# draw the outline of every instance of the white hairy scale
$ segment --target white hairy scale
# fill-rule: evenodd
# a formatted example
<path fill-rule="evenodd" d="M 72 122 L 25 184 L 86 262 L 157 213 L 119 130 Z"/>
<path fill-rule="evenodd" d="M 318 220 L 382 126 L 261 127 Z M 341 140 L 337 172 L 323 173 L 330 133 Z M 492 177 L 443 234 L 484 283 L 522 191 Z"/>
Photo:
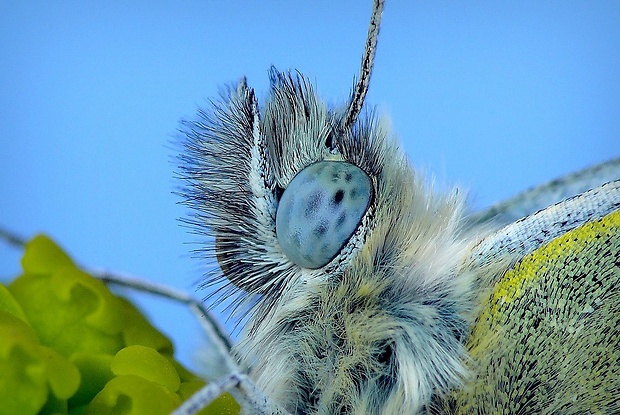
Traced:
<path fill-rule="evenodd" d="M 360 168 L 349 163 L 337 161 L 322 161 L 308 166 L 295 176 L 283 194 L 278 207 L 276 219 L 276 232 L 279 243 L 283 251 L 292 262 L 304 268 L 316 269 L 325 265 L 335 257 L 356 230 L 369 205 L 372 193 L 370 179 Z"/>

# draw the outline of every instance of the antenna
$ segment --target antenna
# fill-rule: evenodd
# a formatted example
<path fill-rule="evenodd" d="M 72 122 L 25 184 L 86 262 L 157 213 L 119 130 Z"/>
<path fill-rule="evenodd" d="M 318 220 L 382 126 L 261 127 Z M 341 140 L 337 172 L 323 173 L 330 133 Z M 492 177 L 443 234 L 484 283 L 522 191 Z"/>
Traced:
<path fill-rule="evenodd" d="M 376 50 L 380 26 L 381 17 L 384 6 L 384 0 L 374 0 L 372 13 L 369 25 L 365 49 L 360 68 L 360 77 L 354 89 L 348 111 L 344 121 L 344 127 L 348 129 L 355 123 L 362 108 L 365 97 L 368 91 Z"/>

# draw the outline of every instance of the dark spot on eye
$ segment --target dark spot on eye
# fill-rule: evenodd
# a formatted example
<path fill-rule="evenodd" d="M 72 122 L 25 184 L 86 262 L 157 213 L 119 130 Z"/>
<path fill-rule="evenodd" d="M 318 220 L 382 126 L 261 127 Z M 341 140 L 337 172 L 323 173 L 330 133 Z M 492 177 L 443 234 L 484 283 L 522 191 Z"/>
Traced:
<path fill-rule="evenodd" d="M 320 224 L 314 228 L 313 232 L 315 236 L 319 237 L 323 235 L 327 232 L 327 227 L 325 223 L 324 222 L 320 222 L 322 223 Z"/>
<path fill-rule="evenodd" d="M 347 216 L 345 212 L 342 212 L 339 216 L 336 221 L 336 227 L 340 227 L 345 221 Z"/>
<path fill-rule="evenodd" d="M 357 188 L 353 188 L 349 193 L 352 200 L 353 199 L 357 198 L 359 192 Z"/>
<path fill-rule="evenodd" d="M 322 202 L 323 197 L 320 192 L 315 192 L 307 198 L 306 203 L 306 207 L 304 211 L 304 217 L 307 219 L 312 217 L 318 209 Z"/>
<path fill-rule="evenodd" d="M 330 247 L 329 243 L 323 243 L 320 248 L 320 252 L 329 252 L 327 251 L 331 250 L 331 245 Z"/>
<path fill-rule="evenodd" d="M 345 175 L 345 181 L 348 182 L 346 183 L 351 182 L 351 181 L 353 177 L 351 173 L 349 172 L 348 171 Z"/>
<path fill-rule="evenodd" d="M 335 205 L 337 205 L 341 203 L 344 197 L 344 191 L 341 189 L 339 189 L 335 194 L 333 200 Z"/>

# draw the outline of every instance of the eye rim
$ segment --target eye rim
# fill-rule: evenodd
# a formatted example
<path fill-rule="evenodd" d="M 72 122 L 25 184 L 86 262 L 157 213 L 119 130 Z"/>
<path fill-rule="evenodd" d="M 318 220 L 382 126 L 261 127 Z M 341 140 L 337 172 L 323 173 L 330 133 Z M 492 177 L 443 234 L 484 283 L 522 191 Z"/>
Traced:
<path fill-rule="evenodd" d="M 278 243 L 284 257 L 292 264 L 300 268 L 313 271 L 325 269 L 335 262 L 341 260 L 343 256 L 348 257 L 353 253 L 354 249 L 346 249 L 352 240 L 364 239 L 367 232 L 367 218 L 373 212 L 376 190 L 376 179 L 365 171 L 364 169 L 352 161 L 338 158 L 339 159 L 324 159 L 316 161 L 305 166 L 296 173 L 284 188 L 276 186 L 282 190 L 276 198 L 277 202 L 274 225 L 276 225 L 274 229 Z M 278 231 L 278 216 L 282 201 L 285 197 L 286 192 L 297 178 L 309 169 L 319 164 L 327 164 L 336 163 L 343 165 L 347 165 L 349 169 L 358 174 L 358 178 L 366 178 L 362 182 L 365 187 L 364 189 L 366 202 L 355 225 L 351 230 L 347 237 L 343 239 L 341 244 L 327 260 L 316 266 L 311 267 L 300 264 L 288 254 L 281 241 L 281 237 Z M 339 189 L 331 194 L 327 189 L 329 203 L 337 206 L 341 204 L 342 200 L 335 201 L 335 196 L 344 189 Z M 344 196 L 349 191 L 345 189 Z"/>

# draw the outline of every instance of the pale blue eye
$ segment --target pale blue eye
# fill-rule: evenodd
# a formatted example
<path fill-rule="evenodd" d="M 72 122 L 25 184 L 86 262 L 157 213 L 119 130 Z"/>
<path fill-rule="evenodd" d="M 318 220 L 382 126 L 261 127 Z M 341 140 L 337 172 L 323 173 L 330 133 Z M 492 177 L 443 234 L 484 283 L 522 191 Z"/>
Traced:
<path fill-rule="evenodd" d="M 290 261 L 304 268 L 315 269 L 324 266 L 336 256 L 356 230 L 369 205 L 372 191 L 369 177 L 358 167 L 350 163 L 337 161 L 322 161 L 311 165 L 299 172 L 291 181 L 280 199 L 276 217 L 276 231 L 278 240 L 282 249 Z"/>

